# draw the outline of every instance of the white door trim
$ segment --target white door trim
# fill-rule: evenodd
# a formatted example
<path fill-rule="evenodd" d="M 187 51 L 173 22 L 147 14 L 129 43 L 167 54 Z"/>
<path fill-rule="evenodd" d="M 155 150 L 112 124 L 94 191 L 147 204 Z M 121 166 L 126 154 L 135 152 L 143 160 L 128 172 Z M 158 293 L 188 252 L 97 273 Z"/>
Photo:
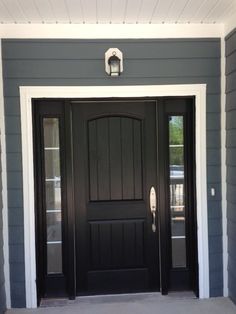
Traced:
<path fill-rule="evenodd" d="M 37 307 L 36 287 L 36 265 L 35 242 L 35 222 L 34 177 L 33 142 L 32 125 L 32 99 L 37 98 L 81 98 L 138 97 L 184 96 L 195 96 L 196 114 L 196 175 L 197 209 L 198 241 L 199 282 L 199 298 L 209 298 L 209 261 L 208 238 L 207 192 L 206 149 L 206 84 L 194 84 L 192 85 L 153 85 L 131 86 L 45 86 L 20 86 L 20 93 L 21 117 L 22 143 L 23 188 L 24 226 L 25 268 L 26 298 L 26 304 L 27 308 L 33 308 Z"/>

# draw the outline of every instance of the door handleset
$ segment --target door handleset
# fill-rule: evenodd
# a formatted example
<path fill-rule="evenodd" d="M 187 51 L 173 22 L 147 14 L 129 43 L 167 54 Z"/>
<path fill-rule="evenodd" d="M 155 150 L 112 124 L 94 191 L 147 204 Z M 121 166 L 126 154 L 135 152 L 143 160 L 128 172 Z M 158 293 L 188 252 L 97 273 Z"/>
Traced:
<path fill-rule="evenodd" d="M 157 206 L 156 193 L 155 188 L 152 186 L 150 190 L 150 196 L 149 194 L 150 202 L 150 209 L 152 216 L 152 231 L 155 232 L 156 232 L 156 204 Z"/>

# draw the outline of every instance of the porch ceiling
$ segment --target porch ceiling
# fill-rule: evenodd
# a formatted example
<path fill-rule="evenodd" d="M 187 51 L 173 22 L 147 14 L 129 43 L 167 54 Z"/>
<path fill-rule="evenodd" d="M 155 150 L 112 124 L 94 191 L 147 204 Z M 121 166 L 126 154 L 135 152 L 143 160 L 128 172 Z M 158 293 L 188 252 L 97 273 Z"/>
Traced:
<path fill-rule="evenodd" d="M 163 23 L 226 23 L 236 12 L 236 0 L 0 0 L 0 22 L 4 24 L 19 23 L 75 23 L 96 24 L 94 23 L 104 24 L 108 23 L 117 24 L 121 23 L 128 24 L 144 24 L 148 23 L 152 24 Z"/>

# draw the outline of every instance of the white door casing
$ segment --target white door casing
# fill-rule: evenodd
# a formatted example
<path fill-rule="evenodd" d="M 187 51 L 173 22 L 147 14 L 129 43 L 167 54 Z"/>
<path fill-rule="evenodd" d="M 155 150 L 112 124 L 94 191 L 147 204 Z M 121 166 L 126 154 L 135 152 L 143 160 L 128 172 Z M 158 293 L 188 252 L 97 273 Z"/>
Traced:
<path fill-rule="evenodd" d="M 26 308 L 37 308 L 36 279 L 36 259 L 35 236 L 35 206 L 34 183 L 34 168 L 33 145 L 32 120 L 32 99 L 37 98 L 82 98 L 139 97 L 189 96 L 195 96 L 195 101 L 196 113 L 195 118 L 196 154 L 195 158 L 196 162 L 196 179 L 197 213 L 197 229 L 199 276 L 199 298 L 209 298 L 209 261 L 208 238 L 207 196 L 206 146 L 206 84 L 189 84 L 185 85 L 156 85 L 122 86 L 20 86 L 20 93 L 21 120 L 22 140 L 22 156 L 23 178 L 23 197 L 24 219 L 24 240 L 25 264 Z"/>

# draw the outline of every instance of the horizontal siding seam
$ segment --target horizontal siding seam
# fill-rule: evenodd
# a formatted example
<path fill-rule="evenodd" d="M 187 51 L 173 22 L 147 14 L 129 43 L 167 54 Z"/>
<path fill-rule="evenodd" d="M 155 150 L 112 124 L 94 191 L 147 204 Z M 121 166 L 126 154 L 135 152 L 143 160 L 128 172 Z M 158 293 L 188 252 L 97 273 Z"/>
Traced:
<path fill-rule="evenodd" d="M 227 97 L 227 95 L 236 91 L 236 89 L 227 89 L 225 93 L 226 95 Z"/>
<path fill-rule="evenodd" d="M 235 111 L 236 113 L 236 105 L 235 103 L 235 108 L 231 108 L 227 110 L 227 109 L 226 107 L 226 112 L 230 112 Z M 235 89 L 235 91 L 236 91 L 236 90 Z"/>
<path fill-rule="evenodd" d="M 8 135 L 21 135 L 21 133 L 19 132 L 14 132 L 6 131 L 5 134 Z"/>
<path fill-rule="evenodd" d="M 236 48 L 234 48 L 229 54 L 225 54 L 226 59 L 229 57 L 231 57 L 235 52 L 236 54 Z M 227 62 L 228 61 L 226 61 L 226 62 Z"/>
<path fill-rule="evenodd" d="M 222 271 L 220 271 L 213 269 L 215 270 L 210 270 L 209 274 L 210 272 L 210 275 L 215 274 L 222 274 Z"/>
<path fill-rule="evenodd" d="M 227 89 L 225 93 L 228 95 L 232 93 L 236 92 L 236 88 L 234 89 L 228 90 Z M 227 105 L 227 101 L 226 99 L 226 103 Z"/>
<path fill-rule="evenodd" d="M 227 144 L 225 147 L 225 148 L 230 150 L 231 149 L 235 149 L 236 148 L 236 144 L 231 145 L 233 144 Z M 236 129 L 230 129 L 232 130 L 236 130 Z"/>
<path fill-rule="evenodd" d="M 221 163 L 219 162 L 216 163 L 212 162 L 207 162 L 207 167 L 215 166 L 216 167 L 220 167 L 221 165 Z M 220 181 L 216 183 L 221 183 L 221 181 Z"/>
<path fill-rule="evenodd" d="M 216 249 L 212 250 L 209 248 L 209 256 L 212 256 L 218 254 L 222 254 L 222 248 L 218 249 L 220 250 L 214 250 Z"/>
<path fill-rule="evenodd" d="M 226 164 L 231 170 L 236 171 L 236 163 L 230 163 L 229 161 L 227 162 L 226 163 Z M 228 148 L 227 150 L 229 151 L 234 150 L 236 150 L 236 148 Z M 227 154 L 230 154 L 230 152 L 227 152 Z"/>
<path fill-rule="evenodd" d="M 228 109 L 226 108 L 225 112 L 228 112 L 235 111 L 236 108 L 230 108 Z M 236 91 L 236 90 L 235 89 L 235 91 Z M 235 103 L 236 103 L 236 102 L 235 101 Z M 228 104 L 228 106 L 229 106 L 229 105 Z"/>
<path fill-rule="evenodd" d="M 16 99 L 20 99 L 20 96 L 18 95 L 5 95 L 4 98 L 6 104 L 8 98 L 13 99 L 11 98 Z M 219 98 L 221 94 L 218 92 L 210 92 L 210 94 L 207 90 L 206 93 L 206 94 L 209 98 L 209 96 L 219 96 Z M 161 85 L 165 85 L 167 84 L 163 84 Z M 60 87 L 63 85 L 58 86 Z M 68 86 L 70 85 L 65 85 Z M 170 85 L 172 85 L 171 83 Z M 220 114 L 220 111 L 219 112 Z"/>
<path fill-rule="evenodd" d="M 236 223 L 231 217 L 228 222 L 228 226 L 231 225 L 235 225 L 236 227 Z M 235 231 L 235 235 L 236 237 L 236 233 Z M 235 228 L 235 230 L 236 230 L 236 229 Z"/>
<path fill-rule="evenodd" d="M 228 221 L 230 221 L 231 223 L 235 224 L 235 227 L 236 227 L 236 217 L 235 218 L 229 217 L 229 215 L 227 215 Z M 236 228 L 235 229 L 236 229 Z"/>
<path fill-rule="evenodd" d="M 227 35 L 225 38 L 226 43 L 232 36 L 234 36 L 235 33 L 236 35 L 236 28 L 235 28 L 228 34 Z"/>
<path fill-rule="evenodd" d="M 12 113 L 14 114 L 9 114 L 6 116 L 11 117 L 20 118 L 21 117 L 20 113 L 16 114 L 18 113 Z"/>
<path fill-rule="evenodd" d="M 234 236 L 233 237 L 231 233 L 229 233 L 228 227 L 227 229 L 227 235 L 229 239 L 230 240 L 234 242 L 236 241 L 236 235 Z M 235 260 L 235 265 L 236 263 L 236 254 L 234 258 L 233 258 L 232 253 L 231 255 L 229 251 L 228 250 L 228 255 L 232 258 Z"/>
<path fill-rule="evenodd" d="M 230 77 L 232 75 L 236 73 L 236 68 L 232 70 L 233 71 L 227 72 L 225 74 L 227 81 Z"/>
<path fill-rule="evenodd" d="M 23 280 L 17 280 L 11 277 L 11 284 L 12 284 L 22 283 L 20 284 L 25 283 L 25 280 L 21 279 Z"/>
<path fill-rule="evenodd" d="M 113 39 L 115 40 L 108 39 L 102 40 L 104 39 L 94 39 L 96 40 L 84 39 L 79 40 L 77 39 L 23 39 L 1 39 L 4 44 L 10 43 L 8 44 L 15 43 L 21 43 L 25 44 L 40 43 L 38 44 L 44 43 L 48 44 L 61 43 L 65 44 L 69 43 L 80 44 L 92 43 L 96 44 L 101 43 L 110 44 L 111 42 L 114 43 L 169 43 L 174 43 L 172 42 L 181 43 L 193 43 L 197 42 L 212 43 L 219 43 L 220 45 L 220 38 L 214 38 L 211 37 L 207 38 L 193 38 L 195 39 L 187 38 L 182 38 L 174 39 L 176 38 L 166 39 Z"/>
<path fill-rule="evenodd" d="M 89 76 L 77 77 L 61 77 L 63 76 L 55 77 L 48 77 L 43 76 L 37 77 L 30 77 L 26 76 L 14 77 L 4 75 L 4 79 L 9 80 L 19 80 L 23 79 L 32 80 L 45 80 L 43 79 L 56 80 L 58 79 L 63 80 L 75 80 L 94 79 L 99 79 L 104 80 L 104 76 L 98 76 L 94 77 Z M 200 78 L 203 80 L 207 78 L 218 78 L 220 81 L 220 76 L 221 75 L 217 74 L 216 75 L 202 76 L 204 75 L 184 76 L 179 75 L 161 76 L 141 76 L 143 77 L 137 76 L 126 76 L 123 78 L 128 79 L 151 79 L 149 78 L 156 79 L 154 78 L 166 80 L 167 79 L 175 79 L 177 78 L 182 79 L 186 79 L 190 80 L 192 78 Z M 166 83 L 167 84 L 160 84 L 163 85 L 171 85 Z"/>
<path fill-rule="evenodd" d="M 232 268 L 228 268 L 228 274 L 230 278 L 231 282 L 233 278 L 234 284 L 235 287 L 236 285 L 236 275 L 232 270 Z M 230 290 L 229 293 L 230 295 Z M 235 294 L 234 297 L 235 299 Z"/>
<path fill-rule="evenodd" d="M 228 251 L 228 254 L 230 258 L 231 259 L 235 262 L 236 265 L 236 254 L 235 256 L 231 256 L 233 255 L 229 253 L 231 252 Z M 232 239 L 230 236 L 230 239 L 234 241 L 236 239 Z M 236 273 L 236 270 L 235 271 Z"/>
<path fill-rule="evenodd" d="M 230 198 L 227 197 L 226 200 L 228 201 L 226 202 L 234 206 L 236 206 L 236 200 L 235 202 Z"/>
<path fill-rule="evenodd" d="M 236 201 L 235 203 L 229 200 L 227 203 L 229 203 L 226 205 L 229 205 L 236 206 Z"/>
<path fill-rule="evenodd" d="M 86 61 L 101 61 L 105 62 L 103 57 L 99 58 L 87 58 L 83 57 L 79 58 L 80 57 L 74 58 L 52 58 L 54 57 L 48 58 L 42 58 L 44 57 L 38 58 L 5 58 L 3 57 L 2 61 L 53 61 L 81 61 L 79 60 Z M 144 57 L 140 58 L 132 57 L 126 57 L 125 60 L 127 61 L 131 61 L 136 60 L 134 61 L 151 60 L 158 60 L 162 61 L 167 60 L 218 60 L 218 61 L 222 58 L 218 57 L 195 57 L 197 56 L 191 57 L 183 57 L 179 56 L 181 57 L 156 57 Z"/>
<path fill-rule="evenodd" d="M 236 183 L 231 182 L 229 179 L 226 179 L 226 184 L 227 182 L 228 186 L 232 187 L 236 187 Z"/>

